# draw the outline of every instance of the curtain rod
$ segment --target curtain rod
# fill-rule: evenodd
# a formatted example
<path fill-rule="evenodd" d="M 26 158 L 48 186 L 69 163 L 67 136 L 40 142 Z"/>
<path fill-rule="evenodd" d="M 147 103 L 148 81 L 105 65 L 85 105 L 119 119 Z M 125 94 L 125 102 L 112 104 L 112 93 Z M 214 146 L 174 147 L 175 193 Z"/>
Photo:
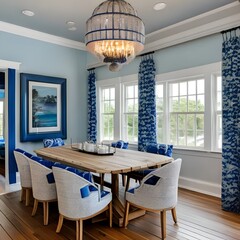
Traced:
<path fill-rule="evenodd" d="M 147 55 L 153 54 L 155 51 L 151 51 L 151 52 L 144 53 L 138 56 L 140 56 L 141 57 Z"/>
<path fill-rule="evenodd" d="M 221 34 L 223 34 L 230 31 L 234 31 L 238 29 L 240 29 L 240 26 L 236 27 L 234 27 L 234 28 L 222 31 L 221 30 Z"/>
<path fill-rule="evenodd" d="M 87 69 L 87 71 L 92 71 L 96 69 L 94 68 L 91 68 Z"/>

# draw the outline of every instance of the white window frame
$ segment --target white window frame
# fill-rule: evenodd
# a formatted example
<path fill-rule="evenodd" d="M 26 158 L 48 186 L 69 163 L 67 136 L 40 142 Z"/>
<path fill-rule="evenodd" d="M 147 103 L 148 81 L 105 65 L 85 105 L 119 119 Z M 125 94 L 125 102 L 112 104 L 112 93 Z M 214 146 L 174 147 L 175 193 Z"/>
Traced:
<path fill-rule="evenodd" d="M 169 118 L 168 110 L 169 106 L 167 98 L 168 94 L 169 83 L 173 82 L 177 82 L 183 80 L 201 78 L 205 78 L 205 96 L 204 101 L 205 101 L 204 124 L 204 148 L 176 147 L 175 148 L 190 150 L 213 152 L 221 152 L 221 149 L 216 148 L 215 141 L 216 143 L 216 131 L 215 127 L 216 123 L 216 114 L 214 104 L 216 105 L 216 96 L 214 93 L 216 85 L 216 75 L 221 75 L 221 62 L 217 62 L 201 66 L 165 73 L 156 75 L 155 79 L 157 84 L 159 83 L 164 84 L 164 117 L 165 121 L 164 134 L 167 137 L 164 139 L 165 143 L 169 143 L 169 139 L 167 131 L 168 128 Z M 106 80 L 97 81 L 97 108 L 98 114 L 100 117 L 99 101 L 99 97 L 98 97 L 101 92 L 101 88 L 106 87 L 115 87 L 115 104 L 114 133 L 114 140 L 120 139 L 124 140 L 125 133 L 124 132 L 122 126 L 124 122 L 124 115 L 122 114 L 124 111 L 124 85 L 133 83 L 138 83 L 138 77 L 137 73 L 132 75 L 124 76 Z M 99 132 L 101 122 L 99 119 L 98 124 L 98 132 Z M 98 134 L 98 142 L 102 139 L 100 134 Z"/>

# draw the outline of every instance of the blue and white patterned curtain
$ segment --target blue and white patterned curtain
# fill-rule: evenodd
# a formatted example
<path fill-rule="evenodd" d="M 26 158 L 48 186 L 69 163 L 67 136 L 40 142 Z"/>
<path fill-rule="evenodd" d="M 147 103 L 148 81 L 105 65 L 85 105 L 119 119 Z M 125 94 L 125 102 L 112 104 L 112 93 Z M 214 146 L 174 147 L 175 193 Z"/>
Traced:
<path fill-rule="evenodd" d="M 88 141 L 92 141 L 92 142 L 96 143 L 97 139 L 97 121 L 96 102 L 96 79 L 94 70 L 92 69 L 93 70 L 89 70 L 88 81 Z"/>
<path fill-rule="evenodd" d="M 223 126 L 222 165 L 222 206 L 224 210 L 240 213 L 240 27 L 221 33 L 223 37 L 222 54 L 222 99 L 223 107 L 222 105 Z"/>
<path fill-rule="evenodd" d="M 149 143 L 156 143 L 156 113 L 155 90 L 155 72 L 156 74 L 155 64 L 153 59 L 153 55 L 147 55 L 143 56 L 139 67 L 138 79 L 139 83 L 139 100 L 138 133 L 138 151 L 145 151 L 146 145 Z"/>

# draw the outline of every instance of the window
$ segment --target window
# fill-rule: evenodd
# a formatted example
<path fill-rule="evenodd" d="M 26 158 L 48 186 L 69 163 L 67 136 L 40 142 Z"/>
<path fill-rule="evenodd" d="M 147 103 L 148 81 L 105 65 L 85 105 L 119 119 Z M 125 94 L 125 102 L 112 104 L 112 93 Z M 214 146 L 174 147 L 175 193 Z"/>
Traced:
<path fill-rule="evenodd" d="M 103 88 L 101 92 L 101 132 L 102 140 L 113 140 L 114 138 L 114 124 L 115 104 L 115 88 L 113 87 L 109 87 L 111 88 Z"/>
<path fill-rule="evenodd" d="M 217 77 L 216 75 L 216 146 L 215 144 L 216 149 L 221 149 L 222 147 L 222 77 L 218 75 Z"/>
<path fill-rule="evenodd" d="M 213 151 L 221 151 L 222 139 L 222 112 L 221 81 L 220 71 L 221 63 L 215 63 L 211 64 L 162 74 L 156 76 L 156 109 L 157 139 L 158 143 L 169 143 L 173 144 L 175 148 L 179 148 L 200 150 Z M 121 139 L 137 145 L 138 137 L 138 91 L 137 74 L 134 75 L 126 76 L 97 82 L 100 93 L 99 101 L 101 104 L 99 116 L 101 116 L 99 141 L 106 140 L 116 140 Z"/>
<path fill-rule="evenodd" d="M 156 97 L 156 113 L 157 131 L 157 141 L 160 142 L 165 142 L 165 133 L 164 128 L 165 124 L 164 111 L 165 107 L 164 106 L 164 84 L 156 84 L 156 91 L 155 89 Z"/>
<path fill-rule="evenodd" d="M 138 85 L 136 84 L 124 84 L 124 93 L 125 97 L 124 102 L 124 122 L 123 131 L 124 139 L 129 142 L 136 143 L 138 140 Z"/>
<path fill-rule="evenodd" d="M 169 92 L 168 96 L 169 110 L 169 117 L 170 121 L 169 126 L 169 132 L 170 136 L 169 140 L 171 144 L 178 146 L 200 147 L 204 147 L 204 79 L 191 79 L 191 80 L 172 83 L 169 84 Z"/>

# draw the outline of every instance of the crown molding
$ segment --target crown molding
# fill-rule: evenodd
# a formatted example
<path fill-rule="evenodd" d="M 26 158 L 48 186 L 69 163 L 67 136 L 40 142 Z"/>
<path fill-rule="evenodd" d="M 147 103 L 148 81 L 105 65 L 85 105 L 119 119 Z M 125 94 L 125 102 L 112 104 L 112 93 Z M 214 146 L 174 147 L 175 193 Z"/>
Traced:
<path fill-rule="evenodd" d="M 144 50 L 141 54 L 146 52 L 159 50 L 168 47 L 185 42 L 210 35 L 214 34 L 219 33 L 224 30 L 230 29 L 235 27 L 240 26 L 240 2 L 235 2 L 219 8 L 186 20 L 170 26 L 147 35 L 146 38 L 146 42 Z"/>
<path fill-rule="evenodd" d="M 0 31 L 2 31 L 17 35 L 26 37 L 42 41 L 58 45 L 62 46 L 76 49 L 86 51 L 85 44 L 80 42 L 64 38 L 49 34 L 34 30 L 23 27 L 8 23 L 0 21 Z"/>
<path fill-rule="evenodd" d="M 158 50 L 188 41 L 207 36 L 213 34 L 235 27 L 240 26 L 240 2 L 237 1 L 232 3 L 197 16 L 178 23 L 157 31 L 146 35 L 146 42 L 144 51 L 141 54 L 151 51 L 155 51 Z M 46 42 L 80 50 L 87 51 L 84 43 L 56 36 L 38 31 L 26 28 L 12 24 L 0 21 L 0 31 L 8 32 L 9 33 L 34 39 Z M 86 66 L 89 68 L 102 66 L 103 64 L 99 62 Z"/>
<path fill-rule="evenodd" d="M 9 68 L 19 70 L 20 66 L 21 63 L 17 62 L 9 61 L 5 60 L 1 60 L 0 58 L 0 69 L 7 69 Z"/>

